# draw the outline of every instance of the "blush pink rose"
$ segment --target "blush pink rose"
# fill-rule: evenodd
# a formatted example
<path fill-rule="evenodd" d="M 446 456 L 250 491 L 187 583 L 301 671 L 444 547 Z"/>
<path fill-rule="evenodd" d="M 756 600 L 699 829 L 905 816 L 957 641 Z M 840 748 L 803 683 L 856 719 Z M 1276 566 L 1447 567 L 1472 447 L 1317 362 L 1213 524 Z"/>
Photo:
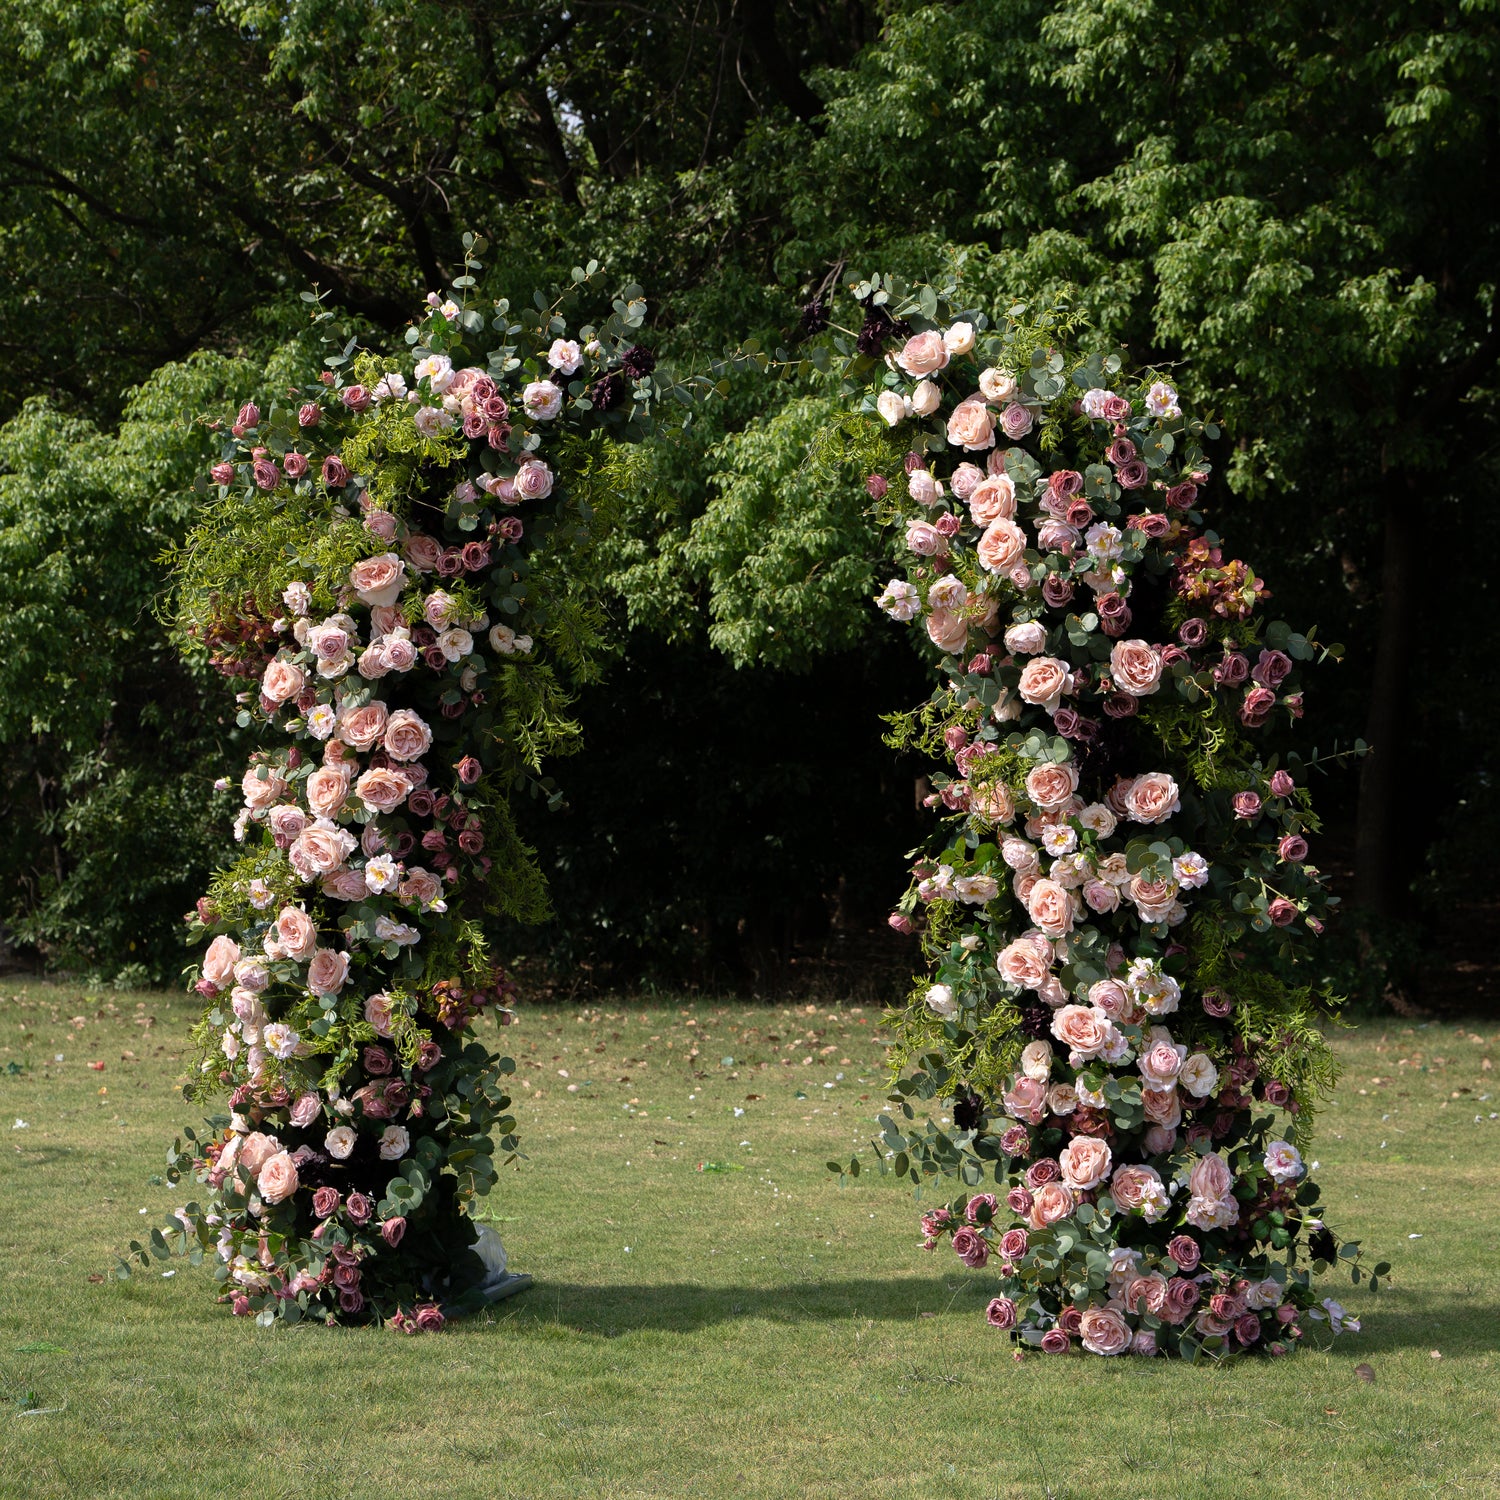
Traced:
<path fill-rule="evenodd" d="M 1038 989 L 1050 974 L 1050 959 L 1031 939 L 1021 938 L 1010 943 L 998 956 L 997 967 L 1002 977 L 1008 982 L 1030 990 Z"/>
<path fill-rule="evenodd" d="M 302 668 L 294 663 L 278 659 L 269 662 L 262 676 L 261 687 L 262 694 L 273 703 L 280 704 L 296 699 L 306 687 L 306 676 Z"/>
<path fill-rule="evenodd" d="M 1163 1089 L 1142 1088 L 1142 1099 L 1145 1116 L 1152 1124 L 1174 1131 L 1182 1119 L 1180 1099 L 1174 1086 Z"/>
<path fill-rule="evenodd" d="M 909 377 L 918 378 L 933 374 L 945 368 L 949 361 L 949 353 L 941 333 L 932 330 L 913 335 L 895 356 L 895 362 Z"/>
<path fill-rule="evenodd" d="M 418 759 L 430 747 L 432 739 L 431 730 L 418 714 L 408 709 L 400 709 L 390 715 L 384 734 L 384 747 L 391 758 L 399 762 L 408 762 Z"/>
<path fill-rule="evenodd" d="M 288 860 L 301 878 L 308 881 L 331 874 L 343 864 L 353 842 L 352 838 L 341 828 L 312 825 L 301 831 L 288 849 Z"/>
<path fill-rule="evenodd" d="M 969 451 L 981 451 L 994 445 L 994 413 L 981 398 L 972 397 L 958 404 L 948 419 L 947 428 L 948 442 Z"/>
<path fill-rule="evenodd" d="M 1162 657 L 1146 641 L 1136 639 L 1118 641 L 1111 650 L 1110 661 L 1111 675 L 1119 690 L 1136 697 L 1154 694 L 1158 691 L 1163 667 Z"/>
<path fill-rule="evenodd" d="M 1006 574 L 1020 560 L 1026 545 L 1026 536 L 1015 521 L 1000 516 L 989 525 L 977 543 L 976 552 L 981 566 L 992 573 Z"/>
<path fill-rule="evenodd" d="M 975 485 L 967 499 L 972 518 L 977 525 L 987 526 L 999 519 L 1013 519 L 1016 513 L 1016 495 L 1014 483 L 1008 475 L 1002 474 L 985 478 Z"/>
<path fill-rule="evenodd" d="M 292 1196 L 300 1186 L 298 1170 L 290 1154 L 285 1151 L 279 1151 L 268 1159 L 260 1169 L 257 1184 L 259 1194 L 266 1203 L 277 1204 Z"/>
<path fill-rule="evenodd" d="M 291 1124 L 296 1128 L 305 1129 L 318 1119 L 321 1113 L 322 1102 L 319 1093 L 312 1091 L 307 1091 L 298 1096 L 292 1105 L 289 1114 Z"/>
<path fill-rule="evenodd" d="M 1217 1154 L 1211 1154 L 1201 1158 L 1191 1170 L 1189 1178 L 1190 1191 L 1194 1196 L 1212 1200 L 1221 1201 L 1228 1198 L 1233 1184 L 1233 1173 L 1225 1160 Z"/>
<path fill-rule="evenodd" d="M 241 957 L 240 947 L 234 940 L 226 935 L 220 935 L 215 937 L 206 950 L 202 964 L 202 977 L 217 989 L 230 983 L 234 976 L 234 967 Z"/>
<path fill-rule="evenodd" d="M 252 767 L 243 776 L 241 786 L 246 805 L 256 811 L 267 809 L 281 799 L 286 787 L 285 779 L 275 767 Z"/>
<path fill-rule="evenodd" d="M 1176 782 L 1168 773 L 1152 772 L 1136 778 L 1128 787 L 1122 799 L 1125 815 L 1132 820 L 1144 824 L 1160 824 L 1180 810 L 1179 790 Z"/>
<path fill-rule="evenodd" d="M 368 751 L 382 739 L 390 713 L 385 703 L 375 700 L 356 708 L 347 710 L 340 714 L 338 722 L 338 732 L 341 739 L 353 748 L 360 751 Z"/>
<path fill-rule="evenodd" d="M 325 765 L 312 772 L 304 785 L 309 807 L 317 817 L 333 818 L 342 807 L 348 796 L 351 767 L 346 764 Z"/>
<path fill-rule="evenodd" d="M 440 899 L 443 891 L 442 882 L 436 875 L 422 867 L 414 867 L 406 872 L 398 887 L 398 897 L 403 903 L 425 907 Z"/>
<path fill-rule="evenodd" d="M 1159 1174 L 1151 1167 L 1139 1164 L 1117 1166 L 1111 1179 L 1110 1194 L 1118 1209 L 1127 1212 L 1134 1212 L 1142 1209 L 1147 1189 L 1161 1189 L 1163 1185 Z"/>
<path fill-rule="evenodd" d="M 1035 881 L 1028 893 L 1025 902 L 1028 912 L 1038 928 L 1048 937 L 1055 939 L 1066 935 L 1074 927 L 1075 911 L 1071 894 L 1057 882 L 1046 878 Z"/>
<path fill-rule="evenodd" d="M 1090 1006 L 1070 1004 L 1061 1007 L 1053 1016 L 1051 1028 L 1052 1035 L 1085 1058 L 1096 1056 L 1108 1043 L 1112 1027 L 1109 1017 L 1103 1010 Z"/>
<path fill-rule="evenodd" d="M 1051 710 L 1055 709 L 1071 678 L 1071 669 L 1066 662 L 1050 657 L 1034 657 L 1022 670 L 1017 691 L 1025 702 Z"/>
<path fill-rule="evenodd" d="M 1078 789 L 1078 771 L 1072 763 L 1044 763 L 1033 768 L 1028 774 L 1026 780 L 1027 795 L 1038 808 L 1050 810 L 1064 806 Z"/>
<path fill-rule="evenodd" d="M 392 1024 L 393 1002 L 390 996 L 382 992 L 367 997 L 364 1006 L 364 1019 L 380 1036 L 389 1037 L 393 1034 Z"/>
<path fill-rule="evenodd" d="M 1156 1090 L 1165 1090 L 1175 1084 L 1186 1055 L 1186 1048 L 1175 1045 L 1169 1040 L 1158 1040 L 1150 1043 L 1140 1055 L 1138 1064 L 1141 1077 L 1147 1086 Z"/>
<path fill-rule="evenodd" d="M 1073 1191 L 1062 1183 L 1054 1182 L 1043 1185 L 1036 1190 L 1028 1217 L 1029 1225 L 1035 1230 L 1045 1229 L 1067 1218 L 1075 1211 L 1077 1204 Z"/>
<path fill-rule="evenodd" d="M 398 770 L 381 767 L 376 767 L 364 772 L 355 784 L 355 793 L 366 808 L 384 814 L 391 814 L 406 798 L 412 789 L 410 779 Z"/>
<path fill-rule="evenodd" d="M 1090 1136 L 1075 1136 L 1060 1154 L 1058 1158 L 1065 1184 L 1076 1190 L 1085 1191 L 1096 1187 L 1108 1176 L 1112 1163 L 1112 1154 L 1109 1146 L 1102 1141 Z"/>
<path fill-rule="evenodd" d="M 307 983 L 310 990 L 317 994 L 328 995 L 337 994 L 347 980 L 350 966 L 350 954 L 320 947 L 315 951 L 310 962 Z"/>
<path fill-rule="evenodd" d="M 1083 1311 L 1080 1319 L 1079 1332 L 1082 1344 L 1089 1352 L 1103 1356 L 1121 1355 L 1129 1350 L 1133 1336 L 1131 1328 L 1122 1315 L 1112 1307 L 1092 1308 Z"/>
<path fill-rule="evenodd" d="M 304 909 L 288 905 L 282 908 L 277 917 L 274 930 L 277 944 L 285 956 L 299 962 L 309 959 L 317 946 L 317 927 Z"/>
<path fill-rule="evenodd" d="M 958 654 L 966 649 L 969 631 L 968 617 L 958 610 L 936 608 L 928 615 L 925 626 L 930 639 L 942 650 L 951 654 Z"/>
<path fill-rule="evenodd" d="M 238 1160 L 253 1177 L 259 1174 L 264 1165 L 274 1156 L 282 1151 L 281 1143 L 276 1137 L 260 1132 L 253 1132 L 243 1138 Z"/>
<path fill-rule="evenodd" d="M 1023 1077 L 1016 1079 L 1011 1086 L 1003 1091 L 1002 1100 L 1008 1115 L 1029 1124 L 1039 1124 L 1046 1114 L 1047 1089 L 1045 1084 L 1037 1080 Z"/>

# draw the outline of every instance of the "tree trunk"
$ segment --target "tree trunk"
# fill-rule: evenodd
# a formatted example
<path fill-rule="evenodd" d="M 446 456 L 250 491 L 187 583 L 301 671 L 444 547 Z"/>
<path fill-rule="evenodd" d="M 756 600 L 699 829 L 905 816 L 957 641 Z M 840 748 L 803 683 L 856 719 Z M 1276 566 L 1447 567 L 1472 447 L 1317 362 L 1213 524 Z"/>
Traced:
<path fill-rule="evenodd" d="M 1402 910 L 1402 895 L 1411 877 L 1405 863 L 1409 842 L 1398 810 L 1397 786 L 1406 718 L 1410 712 L 1409 679 L 1413 627 L 1415 571 L 1418 551 L 1416 495 L 1408 476 L 1398 470 L 1385 473 L 1383 482 L 1384 528 L 1380 618 L 1366 725 L 1366 738 L 1372 748 L 1362 765 L 1357 816 L 1353 902 L 1370 916 L 1388 920 Z"/>

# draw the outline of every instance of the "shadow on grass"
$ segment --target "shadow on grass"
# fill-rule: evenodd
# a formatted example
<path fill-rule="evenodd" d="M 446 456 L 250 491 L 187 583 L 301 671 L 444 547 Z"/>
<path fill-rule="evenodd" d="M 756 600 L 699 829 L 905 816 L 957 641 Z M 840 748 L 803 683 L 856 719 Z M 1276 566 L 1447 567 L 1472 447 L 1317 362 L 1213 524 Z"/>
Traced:
<path fill-rule="evenodd" d="M 1456 1287 L 1446 1292 L 1413 1291 L 1399 1288 L 1384 1291 L 1360 1306 L 1361 1330 L 1358 1336 L 1338 1342 L 1338 1351 L 1362 1358 L 1410 1349 L 1437 1350 L 1445 1357 L 1491 1353 L 1497 1344 L 1496 1330 L 1500 1328 L 1500 1304 L 1479 1294 L 1475 1288 Z"/>
<path fill-rule="evenodd" d="M 795 1282 L 784 1286 L 708 1286 L 689 1283 L 591 1285 L 541 1280 L 514 1301 L 515 1318 L 524 1322 L 553 1324 L 610 1337 L 645 1329 L 688 1333 L 717 1323 L 757 1318 L 786 1323 L 853 1320 L 909 1321 L 936 1316 L 955 1306 L 972 1315 L 980 1292 L 993 1296 L 993 1289 L 940 1277 Z"/>

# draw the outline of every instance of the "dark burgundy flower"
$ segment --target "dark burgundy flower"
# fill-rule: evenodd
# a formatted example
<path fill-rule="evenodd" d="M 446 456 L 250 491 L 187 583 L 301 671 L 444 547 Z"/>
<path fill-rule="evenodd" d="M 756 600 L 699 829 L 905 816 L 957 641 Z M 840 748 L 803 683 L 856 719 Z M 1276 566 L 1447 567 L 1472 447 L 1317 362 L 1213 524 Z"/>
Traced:
<path fill-rule="evenodd" d="M 657 362 L 654 352 L 642 345 L 633 345 L 624 351 L 621 358 L 622 367 L 629 378 L 636 380 L 642 379 L 654 372 Z"/>
<path fill-rule="evenodd" d="M 625 396 L 625 383 L 618 372 L 610 372 L 596 381 L 590 389 L 589 396 L 595 408 L 601 412 L 608 412 L 619 406 Z"/>

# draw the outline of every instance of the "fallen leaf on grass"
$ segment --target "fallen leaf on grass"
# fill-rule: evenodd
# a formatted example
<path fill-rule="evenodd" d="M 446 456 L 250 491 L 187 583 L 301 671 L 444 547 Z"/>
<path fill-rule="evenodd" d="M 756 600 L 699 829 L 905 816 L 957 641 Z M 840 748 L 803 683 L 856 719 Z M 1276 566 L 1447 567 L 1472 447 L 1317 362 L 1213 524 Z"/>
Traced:
<path fill-rule="evenodd" d="M 103 1071 L 105 1068 L 105 1063 L 102 1061 L 89 1061 L 88 1066 L 91 1070 L 98 1071 Z"/>
<path fill-rule="evenodd" d="M 97 1284 L 102 1284 L 106 1279 L 102 1273 L 90 1273 L 87 1278 L 90 1283 Z"/>
<path fill-rule="evenodd" d="M 1360 1363 L 1354 1367 L 1354 1376 L 1367 1383 L 1374 1383 L 1376 1377 L 1373 1368 L 1367 1363 Z"/>

